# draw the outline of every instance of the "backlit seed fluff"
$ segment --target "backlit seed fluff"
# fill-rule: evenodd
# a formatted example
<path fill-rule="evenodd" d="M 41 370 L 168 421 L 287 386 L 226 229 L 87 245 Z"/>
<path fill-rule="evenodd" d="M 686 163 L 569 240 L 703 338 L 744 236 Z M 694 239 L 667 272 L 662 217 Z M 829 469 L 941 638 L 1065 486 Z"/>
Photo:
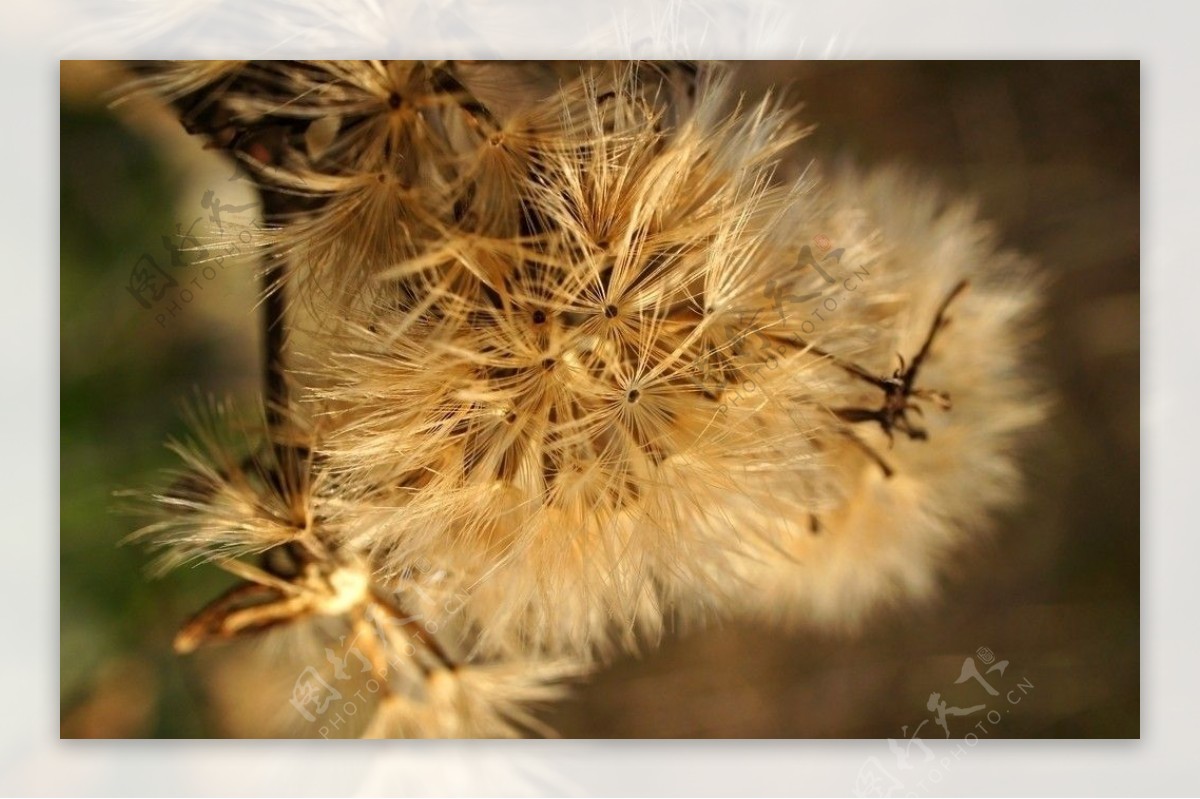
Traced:
<path fill-rule="evenodd" d="M 346 409 L 321 448 L 331 473 L 360 501 L 361 517 L 343 527 L 394 572 L 423 557 L 449 573 L 451 585 L 465 593 L 487 647 L 563 651 L 604 650 L 614 640 L 631 646 L 639 630 L 655 631 L 678 592 L 704 586 L 709 569 L 749 546 L 767 529 L 737 528 L 725 519 L 723 496 L 738 495 L 784 514 L 821 503 L 812 437 L 819 418 L 821 382 L 808 380 L 798 360 L 771 376 L 772 401 L 730 411 L 726 394 L 761 360 L 746 335 L 769 321 L 751 319 L 767 280 L 795 260 L 797 248 L 789 235 L 800 189 L 771 181 L 779 151 L 801 135 L 785 116 L 766 105 L 723 117 L 724 90 L 712 85 L 695 114 L 672 129 L 660 129 L 661 114 L 642 104 L 630 85 L 615 94 L 583 103 L 593 109 L 587 124 L 574 125 L 572 144 L 546 147 L 530 181 L 502 200 L 523 207 L 531 232 L 517 240 L 450 226 L 423 246 L 425 254 L 383 272 L 375 303 L 334 332 L 322 373 L 336 378 L 317 395 Z"/>
<path fill-rule="evenodd" d="M 722 69 L 688 64 L 478 64 L 364 61 L 173 66 L 144 79 L 179 106 L 187 123 L 236 153 L 265 191 L 266 225 L 233 232 L 258 243 L 288 301 L 289 405 L 267 418 L 257 446 L 234 446 L 214 433 L 183 453 L 189 472 L 156 501 L 173 515 L 138 534 L 165 551 L 168 565 L 208 558 L 272 592 L 269 612 L 221 604 L 188 627 L 194 642 L 225 638 L 296 615 L 338 615 L 374 647 L 374 672 L 392 680 L 366 735 L 503 735 L 538 727 L 522 706 L 554 697 L 560 682 L 617 653 L 652 645 L 667 625 L 741 614 L 795 624 L 856 625 L 877 607 L 932 594 L 942 561 L 1017 495 L 1016 447 L 1045 411 L 1028 367 L 1040 282 L 1026 261 L 1001 251 L 969 211 L 897 172 L 784 175 L 806 130 L 774 100 L 736 99 Z"/>
<path fill-rule="evenodd" d="M 182 463 L 167 474 L 169 483 L 161 490 L 148 494 L 130 491 L 132 512 L 153 517 L 153 521 L 132 535 L 132 540 L 143 541 L 159 553 L 159 571 L 198 561 L 226 562 L 261 554 L 304 538 L 317 545 L 324 535 L 322 502 L 311 447 L 315 431 L 299 414 L 288 414 L 283 423 L 268 431 L 264 415 L 241 415 L 227 402 L 200 400 L 187 405 L 185 415 L 189 432 L 186 438 L 167 444 Z"/>
<path fill-rule="evenodd" d="M 881 607 L 931 598 L 950 555 L 964 543 L 986 531 L 993 513 L 1011 504 L 1020 491 L 1018 453 L 1049 407 L 1034 375 L 1032 346 L 1041 333 L 1036 313 L 1043 282 L 1030 262 L 998 247 L 991 229 L 977 220 L 970 204 L 952 201 L 920 179 L 898 170 L 881 170 L 867 176 L 844 168 L 824 182 L 832 213 L 822 225 L 832 240 L 864 243 L 839 273 L 838 302 L 797 309 L 796 322 L 810 321 L 827 329 L 820 339 L 832 354 L 822 360 L 821 373 L 834 381 L 822 401 L 845 418 L 850 410 L 880 408 L 886 393 L 844 366 L 860 367 L 872 376 L 888 379 L 910 367 L 927 341 L 930 347 L 916 374 L 908 432 L 897 427 L 888 432 L 875 420 L 828 425 L 819 438 L 825 467 L 834 477 L 836 499 L 826 510 L 792 518 L 794 532 L 778 550 L 762 551 L 733 571 L 727 594 L 743 612 L 791 623 L 853 629 Z M 943 325 L 933 329 L 941 307 Z M 808 311 L 822 309 L 822 320 Z"/>
<path fill-rule="evenodd" d="M 470 620 L 463 614 L 439 624 L 429 613 L 431 606 L 443 611 L 450 607 L 444 596 L 421 587 L 408 574 L 385 577 L 360 550 L 337 539 L 333 521 L 336 499 L 321 489 L 323 474 L 313 455 L 319 432 L 293 416 L 284 416 L 271 435 L 262 429 L 261 419 L 239 417 L 227 402 L 195 404 L 188 413 L 194 439 L 171 447 L 185 462 L 168 489 L 149 495 L 132 492 L 140 510 L 160 518 L 131 536 L 162 550 L 161 568 L 199 559 L 212 562 L 241 580 L 186 622 L 173 642 L 179 653 L 289 625 L 295 629 L 288 647 L 274 651 L 302 664 L 343 662 L 341 678 L 349 677 L 345 663 L 363 664 L 350 672 L 373 682 L 369 692 L 379 696 L 362 733 L 367 737 L 509 737 L 528 732 L 549 733 L 526 709 L 564 694 L 563 681 L 585 674 L 584 663 L 568 659 L 486 662 L 470 651 Z M 335 652 L 311 624 L 340 625 L 343 635 Z"/>

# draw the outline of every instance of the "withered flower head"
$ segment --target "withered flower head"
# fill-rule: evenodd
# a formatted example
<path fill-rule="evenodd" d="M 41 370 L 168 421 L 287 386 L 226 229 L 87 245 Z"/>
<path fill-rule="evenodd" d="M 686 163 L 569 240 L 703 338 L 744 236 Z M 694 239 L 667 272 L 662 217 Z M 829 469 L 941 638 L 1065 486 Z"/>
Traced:
<path fill-rule="evenodd" d="M 667 619 L 688 622 L 734 613 L 853 627 L 875 607 L 931 594 L 943 558 L 1016 493 L 1015 445 L 1045 410 L 1025 365 L 1039 285 L 1025 262 L 1000 252 L 970 213 L 897 173 L 782 176 L 804 131 L 777 102 L 736 99 L 722 70 L 693 64 L 482 64 L 369 61 L 170 65 L 143 80 L 177 105 L 186 124 L 240 157 L 264 190 L 267 225 L 247 233 L 261 245 L 267 268 L 270 408 L 255 444 L 229 447 L 223 409 L 201 425 L 196 444 L 177 447 L 188 468 L 156 502 L 171 515 L 136 534 L 164 551 L 163 565 L 209 559 L 246 581 L 184 626 L 180 650 L 299 619 L 333 616 L 355 630 L 386 692 L 366 735 L 505 735 L 539 726 L 522 706 L 551 698 L 594 659 L 653 643 Z"/>

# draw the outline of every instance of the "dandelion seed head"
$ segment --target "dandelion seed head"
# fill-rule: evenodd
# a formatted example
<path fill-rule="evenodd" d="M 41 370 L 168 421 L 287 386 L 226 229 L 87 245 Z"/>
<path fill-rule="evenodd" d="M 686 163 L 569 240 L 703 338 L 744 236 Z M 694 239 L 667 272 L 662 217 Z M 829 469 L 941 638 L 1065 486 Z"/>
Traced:
<path fill-rule="evenodd" d="M 761 306 L 761 282 L 785 261 L 786 229 L 796 192 L 771 180 L 775 159 L 802 131 L 768 103 L 742 116 L 722 116 L 723 86 L 711 85 L 705 105 L 669 131 L 631 83 L 616 95 L 585 79 L 586 123 L 571 123 L 572 142 L 541 151 L 533 175 L 507 202 L 525 208 L 531 233 L 516 240 L 448 227 L 416 256 L 381 274 L 374 304 L 336 333 L 324 371 L 342 378 L 315 394 L 348 409 L 321 449 L 331 471 L 370 509 L 352 529 L 396 571 L 419 556 L 441 564 L 467 589 L 485 643 L 587 651 L 640 628 L 656 629 L 674 582 L 702 579 L 693 566 L 741 549 L 747 532 L 726 522 L 718 495 L 749 468 L 758 473 L 737 487 L 769 503 L 768 492 L 791 496 L 811 491 L 809 435 L 795 423 L 811 390 L 798 370 L 746 380 L 765 357 L 747 342 L 743 309 Z M 722 406 L 736 387 L 757 380 L 761 392 L 732 414 Z M 381 523 L 380 508 L 392 508 L 391 519 Z"/>
<path fill-rule="evenodd" d="M 729 593 L 752 612 L 798 624 L 856 628 L 882 608 L 932 598 L 955 551 L 988 531 L 994 512 L 1013 503 L 1021 489 L 1018 454 L 1024 441 L 1045 415 L 1048 403 L 1032 368 L 1040 279 L 1028 261 L 998 248 L 990 230 L 976 219 L 970 206 L 946 200 L 943 194 L 906 172 L 887 169 L 866 175 L 846 169 L 827 182 L 842 217 L 856 229 L 837 236 L 869 235 L 873 243 L 861 294 L 838 308 L 838 327 L 850 332 L 831 335 L 824 343 L 854 352 L 854 362 L 884 378 L 898 368 L 901 357 L 911 361 L 929 335 L 938 308 L 966 280 L 965 288 L 946 306 L 946 325 L 935 334 L 915 385 L 929 392 L 912 417 L 923 436 L 917 439 L 871 422 L 847 426 L 858 441 L 847 439 L 845 426 L 828 425 L 820 443 L 841 499 L 815 515 L 819 528 L 784 541 L 779 558 L 767 553 L 740 570 Z M 822 398 L 829 408 L 877 407 L 882 391 L 844 369 L 826 365 L 822 370 L 832 382 Z M 862 445 L 888 463 L 889 477 Z M 758 587 L 750 593 L 739 590 L 747 583 Z"/>
<path fill-rule="evenodd" d="M 897 171 L 784 174 L 792 148 L 808 132 L 770 96 L 755 104 L 734 96 L 724 70 L 696 64 L 465 64 L 454 62 L 313 62 L 179 65 L 145 83 L 184 110 L 185 121 L 240 156 L 273 203 L 270 224 L 250 232 L 251 240 L 288 280 L 271 287 L 292 297 L 289 355 L 296 400 L 253 441 L 227 441 L 228 419 L 201 422 L 195 441 L 175 446 L 187 469 L 153 502 L 170 514 L 134 535 L 160 550 L 162 566 L 211 559 L 247 582 L 189 625 L 183 648 L 300 618 L 339 618 L 370 644 L 372 671 L 388 685 L 367 736 L 503 736 L 541 729 L 525 706 L 554 698 L 592 662 L 653 645 L 669 623 L 692 624 L 731 614 L 852 629 L 883 607 L 931 597 L 947 560 L 1019 493 L 1018 445 L 1046 411 L 1028 362 L 1040 285 L 1028 262 L 1002 251 L 970 211 Z"/>

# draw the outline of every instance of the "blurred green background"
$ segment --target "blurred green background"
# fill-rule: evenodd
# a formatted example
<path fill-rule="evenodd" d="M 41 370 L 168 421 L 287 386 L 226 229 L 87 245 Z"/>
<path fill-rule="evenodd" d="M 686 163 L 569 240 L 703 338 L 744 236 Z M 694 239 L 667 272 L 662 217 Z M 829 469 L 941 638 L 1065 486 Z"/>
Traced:
<path fill-rule="evenodd" d="M 660 650 L 602 671 L 543 717 L 566 737 L 901 737 L 925 719 L 931 691 L 962 707 L 975 697 L 953 683 L 965 658 L 985 646 L 1010 663 L 1006 686 L 1023 676 L 1035 689 L 988 733 L 992 737 L 1135 737 L 1139 735 L 1139 288 L 1140 72 L 1138 62 L 754 62 L 737 67 L 739 81 L 753 95 L 775 84 L 802 105 L 801 119 L 819 124 L 802 151 L 823 160 L 849 155 L 863 164 L 907 163 L 957 192 L 975 197 L 1007 245 L 1037 258 L 1052 277 L 1043 366 L 1059 398 L 1055 417 L 1027 458 L 1032 487 L 1026 504 L 1008 514 L 995 538 L 960 557 L 939 604 L 879 620 L 857 638 L 730 625 L 688 637 L 670 636 Z M 126 291 L 131 269 L 145 252 L 165 267 L 170 258 L 160 239 L 206 214 L 200 197 L 211 188 L 225 204 L 250 202 L 253 197 L 230 163 L 188 137 L 163 110 L 142 102 L 107 108 L 102 93 L 122 79 L 113 63 L 63 62 L 61 128 L 61 718 L 63 737 L 174 737 L 282 734 L 263 719 L 286 705 L 296 669 L 268 670 L 235 646 L 180 658 L 169 647 L 176 626 L 228 582 L 212 569 L 185 569 L 158 580 L 146 579 L 144 552 L 117 544 L 137 523 L 113 512 L 115 490 L 143 486 L 174 459 L 162 445 L 180 431 L 179 402 L 195 391 L 252 400 L 259 372 L 253 264 L 228 265 L 161 325 L 164 303 L 147 312 Z M 928 724 L 921 736 L 941 735 Z"/>

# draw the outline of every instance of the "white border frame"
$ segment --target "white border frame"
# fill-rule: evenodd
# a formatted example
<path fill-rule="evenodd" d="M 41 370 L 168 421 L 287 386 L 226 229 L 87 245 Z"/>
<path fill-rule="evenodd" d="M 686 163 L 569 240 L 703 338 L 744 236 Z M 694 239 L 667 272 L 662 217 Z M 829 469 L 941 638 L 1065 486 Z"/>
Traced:
<path fill-rule="evenodd" d="M 150 0 L 62 0 L 8 9 L 0 46 L 6 116 L 0 135 L 10 171 L 0 207 L 9 283 L 0 294 L 2 338 L 9 346 L 0 406 L 9 458 L 0 462 L 6 510 L 0 564 L 0 628 L 7 632 L 0 668 L 0 791 L 26 795 L 529 795 L 848 795 L 865 758 L 878 753 L 879 742 L 811 741 L 590 742 L 586 741 L 452 742 L 58 741 L 58 367 L 57 59 L 96 57 L 356 55 L 560 57 L 655 56 L 750 58 L 838 57 L 869 58 L 1131 58 L 1143 60 L 1144 245 L 1142 737 L 1141 741 L 986 741 L 957 763 L 934 792 L 956 795 L 1193 795 L 1198 791 L 1191 724 L 1200 709 L 1195 608 L 1200 605 L 1200 538 L 1184 503 L 1192 495 L 1200 419 L 1196 412 L 1198 319 L 1192 307 L 1200 278 L 1194 262 L 1200 132 L 1197 7 L 1181 4 L 1072 2 L 766 3 L 731 0 L 670 0 L 652 8 L 633 2 L 446 0 L 387 2 L 200 0 L 161 4 Z"/>

